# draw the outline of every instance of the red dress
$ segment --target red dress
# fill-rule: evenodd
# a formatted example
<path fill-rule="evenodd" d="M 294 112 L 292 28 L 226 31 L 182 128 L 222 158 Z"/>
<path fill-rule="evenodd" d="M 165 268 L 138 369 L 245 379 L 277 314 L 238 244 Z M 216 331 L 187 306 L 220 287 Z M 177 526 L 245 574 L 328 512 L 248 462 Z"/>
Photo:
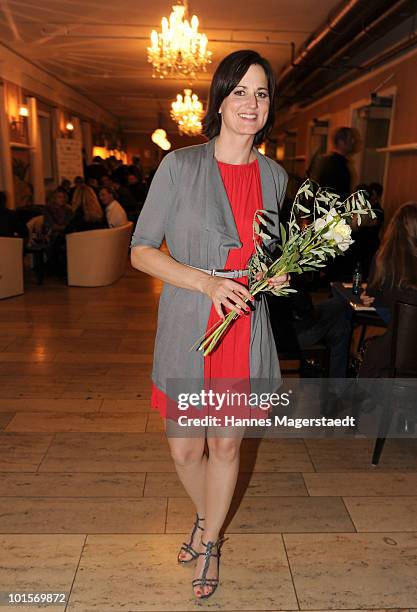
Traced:
<path fill-rule="evenodd" d="M 217 162 L 234 217 L 242 248 L 229 249 L 225 269 L 245 269 L 249 259 L 253 253 L 252 224 L 254 212 L 262 207 L 262 197 L 261 182 L 258 161 L 256 160 L 250 163 L 238 165 Z M 249 355 L 250 349 L 251 317 L 249 313 L 235 320 L 215 350 L 204 359 L 204 380 L 229 379 L 249 380 L 250 376 Z M 161 416 L 165 417 L 167 413 L 167 402 L 171 401 L 154 384 L 152 388 L 151 406 L 160 412 Z M 219 319 L 213 305 L 208 320 L 207 329 L 213 326 Z M 247 277 L 234 280 L 247 286 L 248 281 Z"/>

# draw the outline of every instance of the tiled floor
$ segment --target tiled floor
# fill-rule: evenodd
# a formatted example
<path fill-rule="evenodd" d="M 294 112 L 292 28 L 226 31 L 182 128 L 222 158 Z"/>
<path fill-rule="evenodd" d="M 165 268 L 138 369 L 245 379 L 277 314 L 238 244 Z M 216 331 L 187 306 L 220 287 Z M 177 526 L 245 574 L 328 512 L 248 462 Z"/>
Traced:
<path fill-rule="evenodd" d="M 131 270 L 124 279 L 112 287 L 92 289 L 70 288 L 50 279 L 40 288 L 29 282 L 24 296 L 0 302 L 0 604 L 9 592 L 63 592 L 69 595 L 68 606 L 52 605 L 46 609 L 85 612 L 185 611 L 200 608 L 233 611 L 299 610 L 312 611 L 417 609 L 417 443 L 409 440 L 388 441 L 379 468 L 370 469 L 371 440 L 281 439 L 244 442 L 240 476 L 221 563 L 221 587 L 211 600 L 195 604 L 191 590 L 191 570 L 176 565 L 176 552 L 191 524 L 194 510 L 175 474 L 158 414 L 149 411 L 150 372 L 159 283 Z M 33 606 L 19 606 L 19 610 L 34 610 Z M 18 607 L 1 605 L 2 611 Z"/>

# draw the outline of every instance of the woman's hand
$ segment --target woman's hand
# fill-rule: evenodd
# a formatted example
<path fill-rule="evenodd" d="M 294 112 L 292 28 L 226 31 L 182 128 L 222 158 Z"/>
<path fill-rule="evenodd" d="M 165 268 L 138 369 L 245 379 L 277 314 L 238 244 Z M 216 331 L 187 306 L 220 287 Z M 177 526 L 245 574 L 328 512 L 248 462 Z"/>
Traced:
<path fill-rule="evenodd" d="M 282 274 L 284 275 L 275 276 L 269 279 L 268 281 L 268 285 L 275 288 L 284 285 L 288 284 L 290 280 L 290 275 L 288 274 Z M 262 280 L 263 276 L 263 272 L 259 272 L 255 275 L 256 280 Z"/>
<path fill-rule="evenodd" d="M 245 286 L 230 279 L 212 276 L 208 278 L 204 291 L 212 301 L 216 311 L 220 318 L 224 320 L 223 306 L 240 314 L 244 312 L 250 312 L 251 308 L 244 302 L 244 299 L 254 301 L 253 297 Z"/>
<path fill-rule="evenodd" d="M 371 306 L 376 298 L 369 296 L 364 292 L 360 295 L 360 299 L 362 303 L 366 306 Z"/>

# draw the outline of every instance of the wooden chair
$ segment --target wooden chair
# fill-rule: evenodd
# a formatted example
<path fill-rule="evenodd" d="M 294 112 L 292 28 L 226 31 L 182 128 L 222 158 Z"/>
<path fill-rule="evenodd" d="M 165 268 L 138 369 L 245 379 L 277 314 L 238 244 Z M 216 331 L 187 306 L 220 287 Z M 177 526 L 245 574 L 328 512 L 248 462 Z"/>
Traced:
<path fill-rule="evenodd" d="M 396 302 L 394 311 L 389 376 L 394 379 L 403 379 L 397 384 L 393 384 L 389 399 L 385 403 L 385 407 L 382 412 L 379 429 L 380 437 L 377 438 L 372 457 L 372 465 L 376 466 L 379 461 L 391 423 L 394 411 L 399 407 L 398 399 L 404 394 L 414 393 L 414 398 L 417 393 L 417 385 L 413 379 L 417 377 L 417 305 L 401 302 Z M 408 385 L 404 379 L 409 379 Z"/>

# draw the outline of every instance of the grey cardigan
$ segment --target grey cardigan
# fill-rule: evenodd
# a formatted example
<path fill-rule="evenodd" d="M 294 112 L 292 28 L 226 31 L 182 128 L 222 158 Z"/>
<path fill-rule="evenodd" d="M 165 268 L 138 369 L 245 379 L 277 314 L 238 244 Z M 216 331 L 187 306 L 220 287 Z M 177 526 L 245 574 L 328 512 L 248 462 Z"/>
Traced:
<path fill-rule="evenodd" d="M 179 262 L 206 269 L 218 268 L 223 270 L 230 249 L 242 247 L 234 219 L 214 154 L 215 138 L 203 144 L 182 148 L 169 153 L 161 162 L 151 184 L 148 195 L 136 226 L 131 246 L 146 245 L 159 248 L 165 236 L 170 255 Z M 188 391 L 202 389 L 204 377 L 204 358 L 201 352 L 189 349 L 206 330 L 212 302 L 204 293 L 181 288 L 165 283 L 160 298 L 152 377 L 153 382 L 162 391 L 173 397 L 171 380 L 183 380 Z M 262 296 L 251 315 L 250 372 L 252 388 L 255 380 L 263 379 L 265 383 L 280 380 L 279 363 L 264 296 Z M 284 198 L 288 175 L 276 162 L 260 154 L 255 147 L 260 170 L 263 206 L 271 220 L 268 228 L 270 236 L 279 236 L 278 215 Z"/>

